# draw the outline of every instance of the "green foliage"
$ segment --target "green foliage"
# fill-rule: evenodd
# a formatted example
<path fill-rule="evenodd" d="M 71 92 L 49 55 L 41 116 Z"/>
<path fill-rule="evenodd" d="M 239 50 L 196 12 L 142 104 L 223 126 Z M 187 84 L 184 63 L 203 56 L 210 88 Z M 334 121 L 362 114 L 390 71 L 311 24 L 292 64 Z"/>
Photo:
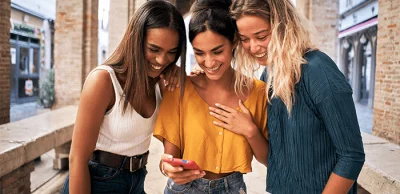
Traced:
<path fill-rule="evenodd" d="M 54 70 L 52 69 L 50 69 L 47 74 L 46 78 L 40 81 L 41 85 L 40 86 L 40 101 L 41 105 L 45 108 L 51 108 L 52 104 L 53 105 L 55 97 L 54 82 Z"/>

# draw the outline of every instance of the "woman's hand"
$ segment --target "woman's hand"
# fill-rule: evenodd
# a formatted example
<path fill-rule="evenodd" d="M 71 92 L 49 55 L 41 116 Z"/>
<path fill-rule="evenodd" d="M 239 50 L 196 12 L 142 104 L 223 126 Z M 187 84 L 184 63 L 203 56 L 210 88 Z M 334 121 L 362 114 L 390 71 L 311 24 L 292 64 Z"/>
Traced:
<path fill-rule="evenodd" d="M 258 161 L 266 166 L 268 165 L 268 143 L 267 139 L 263 136 L 261 132 L 253 121 L 252 116 L 248 109 L 244 106 L 240 99 L 239 102 L 239 106 L 241 111 L 219 104 L 215 105 L 219 108 L 209 107 L 211 115 L 223 122 L 213 121 L 214 124 L 230 131 L 237 134 L 242 135 L 246 138 L 252 150 L 255 157 Z"/>
<path fill-rule="evenodd" d="M 176 87 L 177 88 L 178 88 L 180 84 L 180 77 L 179 75 L 180 69 L 181 68 L 174 64 L 170 64 L 174 66 L 170 68 L 172 69 L 165 74 L 167 75 L 161 74 L 160 73 L 160 78 L 164 80 L 165 88 L 169 91 L 174 91 Z"/>
<path fill-rule="evenodd" d="M 161 159 L 161 168 L 164 174 L 173 180 L 175 183 L 180 184 L 185 184 L 194 180 L 202 177 L 206 175 L 204 171 L 196 170 L 188 170 L 184 169 L 181 167 L 175 167 L 168 163 L 169 162 L 164 162 L 168 159 L 172 158 L 172 155 L 167 154 L 163 154 L 162 158 Z"/>
<path fill-rule="evenodd" d="M 245 136 L 248 139 L 254 136 L 254 134 L 258 133 L 258 129 L 252 120 L 252 116 L 248 109 L 244 106 L 241 100 L 239 100 L 239 106 L 242 111 L 237 110 L 224 105 L 218 104 L 219 103 L 214 104 L 219 108 L 209 107 L 210 114 L 221 121 L 213 121 L 214 124 L 218 126 L 228 130 L 234 133 Z"/>
<path fill-rule="evenodd" d="M 190 71 L 190 76 L 196 76 L 204 73 L 204 71 L 197 63 L 193 68 L 191 72 Z"/>

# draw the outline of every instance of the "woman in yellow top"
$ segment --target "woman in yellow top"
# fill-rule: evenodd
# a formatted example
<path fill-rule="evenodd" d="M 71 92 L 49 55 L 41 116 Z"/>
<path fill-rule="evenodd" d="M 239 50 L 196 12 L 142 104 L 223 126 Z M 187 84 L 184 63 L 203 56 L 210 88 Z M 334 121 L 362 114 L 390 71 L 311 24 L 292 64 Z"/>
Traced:
<path fill-rule="evenodd" d="M 164 174 L 170 178 L 165 189 L 164 194 L 185 193 L 242 193 L 247 191 L 242 174 L 251 172 L 251 162 L 254 155 L 259 162 L 266 164 L 267 158 L 267 133 L 265 116 L 267 103 L 264 83 L 248 77 L 232 68 L 233 52 L 236 45 L 235 32 L 235 23 L 229 16 L 229 4 L 224 0 L 204 0 L 195 4 L 192 17 L 189 26 L 189 38 L 192 44 L 197 62 L 206 73 L 193 77 L 187 77 L 183 95 L 180 99 L 180 92 L 169 92 L 164 94 L 154 132 L 154 136 L 164 143 L 165 153 L 164 157 L 172 157 L 195 161 L 202 170 L 185 170 L 181 167 L 173 167 L 169 163 L 162 161 L 160 165 Z M 217 120 L 210 114 L 210 110 L 217 111 L 218 107 L 217 102 L 223 102 L 229 106 L 238 108 L 229 110 L 233 116 L 228 117 L 218 116 L 219 121 L 235 121 L 230 125 L 226 124 L 224 128 L 214 125 Z M 245 119 L 236 121 L 235 117 L 240 118 L 239 115 L 245 115 L 249 118 L 253 117 L 254 124 Z M 238 127 L 249 129 L 245 131 L 237 131 Z"/>

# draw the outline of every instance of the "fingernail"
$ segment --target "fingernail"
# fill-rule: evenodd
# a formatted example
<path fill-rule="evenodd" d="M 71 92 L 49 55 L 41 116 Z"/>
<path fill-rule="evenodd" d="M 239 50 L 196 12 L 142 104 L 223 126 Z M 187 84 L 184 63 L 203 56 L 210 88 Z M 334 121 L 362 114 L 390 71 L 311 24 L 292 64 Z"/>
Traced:
<path fill-rule="evenodd" d="M 197 175 L 201 173 L 199 171 L 196 171 L 193 173 Z"/>
<path fill-rule="evenodd" d="M 213 124 L 217 124 L 217 122 L 215 121 L 213 121 Z"/>
<path fill-rule="evenodd" d="M 167 158 L 173 158 L 173 156 L 172 155 L 168 155 Z"/>
<path fill-rule="evenodd" d="M 183 171 L 183 168 L 181 167 L 178 168 L 179 171 Z"/>
<path fill-rule="evenodd" d="M 210 112 L 209 111 L 210 115 L 214 115 L 212 114 L 214 113 Z"/>
<path fill-rule="evenodd" d="M 215 104 L 218 108 L 220 105 L 219 103 L 215 103 Z"/>

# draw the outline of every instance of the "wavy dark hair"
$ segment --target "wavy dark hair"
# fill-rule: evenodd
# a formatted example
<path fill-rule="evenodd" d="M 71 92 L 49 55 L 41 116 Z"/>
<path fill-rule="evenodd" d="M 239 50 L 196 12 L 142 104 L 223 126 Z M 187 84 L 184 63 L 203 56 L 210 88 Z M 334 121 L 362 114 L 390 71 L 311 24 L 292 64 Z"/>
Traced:
<path fill-rule="evenodd" d="M 229 0 L 197 0 L 191 9 L 193 13 L 189 25 L 189 41 L 192 42 L 195 37 L 200 33 L 205 31 L 210 30 L 224 36 L 232 42 L 235 40 L 236 24 L 234 20 L 230 17 L 229 8 L 231 1 Z"/>
<path fill-rule="evenodd" d="M 176 7 L 167 1 L 159 0 L 153 0 L 145 3 L 137 10 L 129 22 L 128 27 L 119 45 L 109 58 L 105 61 L 104 65 L 108 65 L 112 67 L 116 73 L 118 77 L 122 76 L 126 77 L 123 89 L 125 97 L 123 108 L 123 112 L 125 112 L 129 103 L 131 103 L 132 107 L 141 107 L 139 105 L 150 94 L 150 85 L 146 67 L 147 64 L 145 56 L 145 43 L 147 30 L 157 28 L 168 28 L 177 31 L 179 35 L 179 43 L 177 53 L 174 60 L 162 73 L 166 73 L 171 70 L 172 66 L 171 64 L 175 64 L 180 57 L 180 84 L 181 96 L 183 93 L 186 73 L 185 72 L 186 50 L 186 35 L 184 21 L 182 16 Z M 155 81 L 158 81 L 159 77 Z"/>
<path fill-rule="evenodd" d="M 232 18 L 230 14 L 230 10 L 231 0 L 197 0 L 192 7 L 192 17 L 189 24 L 189 39 L 191 43 L 197 35 L 202 32 L 209 30 L 221 35 L 228 39 L 231 43 L 235 45 L 237 40 L 237 32 L 236 21 Z M 235 93 L 244 95 L 244 91 L 248 91 L 252 88 L 253 84 L 253 80 L 248 76 L 245 75 L 249 74 L 245 70 L 237 71 L 239 65 L 235 63 L 235 48 L 232 53 L 233 57 L 232 64 L 231 62 L 233 68 L 236 69 L 235 74 Z"/>

